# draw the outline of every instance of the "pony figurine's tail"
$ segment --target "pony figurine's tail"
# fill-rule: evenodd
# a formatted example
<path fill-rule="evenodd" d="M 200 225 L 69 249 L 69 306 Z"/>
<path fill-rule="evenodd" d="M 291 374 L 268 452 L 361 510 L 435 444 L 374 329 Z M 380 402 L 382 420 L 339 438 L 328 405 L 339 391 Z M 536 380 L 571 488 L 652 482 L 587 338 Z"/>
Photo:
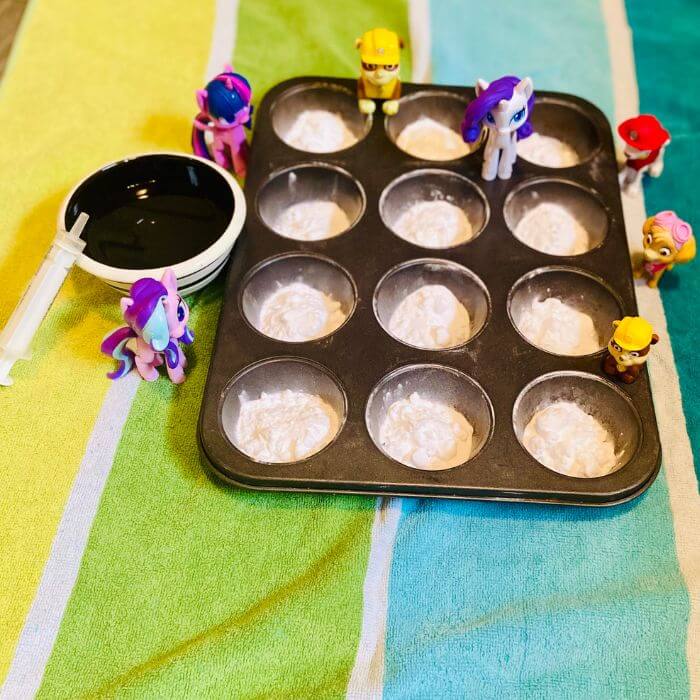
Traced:
<path fill-rule="evenodd" d="M 118 365 L 116 370 L 107 374 L 107 377 L 111 379 L 118 379 L 126 375 L 133 368 L 135 355 L 126 345 L 130 339 L 137 337 L 137 335 L 129 326 L 118 329 L 105 337 L 101 345 L 101 351 L 118 361 Z"/>
<path fill-rule="evenodd" d="M 205 138 L 205 133 L 208 127 L 208 115 L 204 112 L 200 112 L 196 117 L 194 121 L 191 138 L 192 152 L 197 156 L 208 159 L 212 159 L 207 146 Z"/>

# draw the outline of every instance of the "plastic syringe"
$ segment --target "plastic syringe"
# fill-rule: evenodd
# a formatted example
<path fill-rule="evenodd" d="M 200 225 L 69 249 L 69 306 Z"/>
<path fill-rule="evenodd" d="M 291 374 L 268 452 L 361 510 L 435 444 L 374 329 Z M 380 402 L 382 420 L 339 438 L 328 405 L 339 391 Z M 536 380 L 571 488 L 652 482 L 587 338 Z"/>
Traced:
<path fill-rule="evenodd" d="M 20 359 L 29 360 L 31 355 L 31 344 L 35 334 L 57 295 L 68 273 L 84 249 L 86 242 L 80 236 L 89 218 L 86 213 L 81 213 L 69 231 L 59 230 L 51 246 L 40 267 L 0 335 L 0 385 L 8 386 L 13 383 L 9 374 L 14 363 Z"/>

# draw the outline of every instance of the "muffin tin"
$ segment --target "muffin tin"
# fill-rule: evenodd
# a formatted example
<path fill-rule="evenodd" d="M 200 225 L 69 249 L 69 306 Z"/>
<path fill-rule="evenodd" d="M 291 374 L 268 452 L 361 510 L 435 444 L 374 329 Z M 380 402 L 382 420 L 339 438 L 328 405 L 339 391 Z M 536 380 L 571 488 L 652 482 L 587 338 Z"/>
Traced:
<path fill-rule="evenodd" d="M 354 80 L 299 78 L 279 84 L 267 94 L 258 110 L 246 191 L 249 215 L 231 261 L 215 345 L 200 415 L 199 440 L 206 462 L 215 476 L 241 488 L 526 501 L 589 505 L 615 504 L 639 495 L 654 481 L 662 456 L 647 372 L 630 386 L 610 382 L 601 372 L 603 350 L 587 356 L 560 356 L 532 346 L 516 329 L 518 309 L 530 298 L 547 290 L 575 296 L 606 338 L 613 318 L 637 312 L 610 126 L 599 109 L 578 97 L 539 90 L 532 118 L 535 131 L 565 140 L 579 153 L 580 164 L 562 169 L 545 168 L 519 158 L 510 181 L 482 181 L 480 148 L 457 160 L 437 162 L 415 159 L 394 144 L 404 125 L 426 115 L 457 129 L 465 107 L 474 94 L 471 88 L 404 84 L 400 112 L 394 117 L 357 118 Z M 322 451 L 296 463 L 266 464 L 251 460 L 236 447 L 235 428 L 241 398 L 286 388 L 318 393 L 334 407 L 341 421 L 337 435 Z M 461 411 L 474 426 L 473 454 L 465 464 L 442 471 L 425 471 L 405 466 L 388 457 L 374 441 L 387 404 L 412 392 L 448 403 Z M 541 465 L 521 446 L 520 437 L 533 412 L 553 399 L 576 400 L 603 423 L 615 438 L 620 468 L 606 476 L 588 479 L 561 475 Z M 431 280 L 447 285 L 469 310 L 473 327 L 469 342 L 448 350 L 424 350 L 399 342 L 384 329 L 388 315 L 404 294 Z M 306 282 L 334 295 L 349 317 L 339 329 L 324 338 L 304 343 L 286 343 L 264 336 L 255 328 L 257 308 L 277 282 L 291 281 L 302 270 Z M 440 184 L 442 176 L 446 190 L 468 211 L 476 234 L 471 241 L 449 248 L 425 249 L 400 238 L 390 229 L 402 202 Z M 534 203 L 549 200 L 569 206 L 590 229 L 593 249 L 579 256 L 560 257 L 537 252 L 517 239 L 512 231 L 518 220 Z M 344 208 L 352 224 L 348 230 L 327 240 L 305 242 L 282 237 L 274 229 L 276 215 L 288 204 L 312 198 L 330 198 Z M 300 152 L 284 143 L 285 130 L 301 108 L 323 108 L 347 116 L 347 125 L 359 141 L 348 149 L 326 154 Z"/>

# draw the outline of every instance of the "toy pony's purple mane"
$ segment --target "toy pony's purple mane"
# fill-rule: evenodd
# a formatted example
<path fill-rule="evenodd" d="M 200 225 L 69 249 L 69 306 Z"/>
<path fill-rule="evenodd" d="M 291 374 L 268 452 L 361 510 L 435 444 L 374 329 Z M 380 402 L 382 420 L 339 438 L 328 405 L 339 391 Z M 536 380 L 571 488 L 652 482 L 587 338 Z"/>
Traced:
<path fill-rule="evenodd" d="M 226 66 L 224 71 L 213 78 L 204 89 L 197 91 L 197 99 L 201 110 L 194 120 L 192 135 L 192 146 L 194 154 L 206 158 L 210 158 L 203 132 L 208 129 L 210 119 L 223 118 L 233 125 L 244 109 L 248 108 L 246 120 L 243 126 L 251 127 L 252 106 L 250 104 L 252 93 L 250 84 L 244 76 L 234 72 L 230 66 Z"/>
<path fill-rule="evenodd" d="M 135 354 L 127 345 L 130 340 L 141 336 L 158 305 L 168 293 L 166 287 L 161 283 L 151 278 L 143 278 L 133 284 L 130 292 L 131 304 L 124 309 L 124 318 L 128 325 L 120 328 L 105 337 L 101 345 L 102 352 L 117 360 L 118 365 L 116 370 L 107 374 L 110 379 L 117 379 L 126 375 L 134 366 Z"/>
<path fill-rule="evenodd" d="M 496 107 L 502 99 L 508 100 L 512 98 L 515 86 L 520 82 L 520 78 L 513 76 L 505 76 L 491 82 L 488 87 L 468 104 L 461 127 L 463 137 L 466 142 L 472 143 L 478 140 L 481 133 L 482 123 L 488 112 Z M 525 138 L 531 135 L 533 129 L 530 117 L 535 98 L 533 93 L 527 102 L 528 114 L 527 119 L 517 130 L 517 138 Z"/>
<path fill-rule="evenodd" d="M 157 306 L 168 294 L 166 287 L 160 282 L 151 278 L 143 278 L 136 281 L 131 287 L 130 294 L 133 303 L 127 307 L 124 313 L 124 318 L 131 328 L 140 333 L 144 328 L 153 314 Z"/>

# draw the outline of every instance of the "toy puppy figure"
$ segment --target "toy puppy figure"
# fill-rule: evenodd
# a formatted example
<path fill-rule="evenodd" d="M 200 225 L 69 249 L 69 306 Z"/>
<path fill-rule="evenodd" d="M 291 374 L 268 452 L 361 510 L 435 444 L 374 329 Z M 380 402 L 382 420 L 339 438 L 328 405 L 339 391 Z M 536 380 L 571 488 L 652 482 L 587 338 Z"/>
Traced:
<path fill-rule="evenodd" d="M 474 143 L 481 138 L 483 126 L 488 133 L 484 154 L 482 170 L 482 179 L 489 181 L 497 178 L 510 179 L 517 156 L 517 140 L 531 136 L 533 130 L 530 120 L 530 114 L 535 100 L 532 80 L 528 77 L 521 79 L 514 76 L 505 76 L 489 83 L 481 79 L 476 82 L 476 99 L 472 100 L 467 107 L 461 127 L 463 139 L 468 143 Z"/>
<path fill-rule="evenodd" d="M 673 268 L 676 263 L 686 263 L 692 261 L 696 255 L 696 241 L 693 235 L 691 225 L 679 218 L 673 211 L 666 210 L 648 218 L 643 225 L 643 262 L 635 272 L 635 277 L 647 276 L 647 286 L 656 288 L 665 271 Z"/>
<path fill-rule="evenodd" d="M 631 384 L 636 380 L 648 358 L 651 346 L 657 343 L 660 338 L 653 331 L 652 326 L 644 318 L 626 316 L 621 320 L 613 321 L 614 333 L 607 347 L 608 353 L 605 357 L 603 367 L 605 373 L 622 381 L 627 384 Z"/>
<path fill-rule="evenodd" d="M 618 133 L 625 143 L 624 151 L 626 159 L 625 164 L 619 175 L 619 182 L 622 190 L 630 194 L 636 194 L 640 192 L 643 175 L 647 172 L 652 177 L 659 177 L 663 171 L 663 161 L 664 151 L 671 139 L 669 132 L 665 129 L 654 115 L 640 115 L 622 122 L 618 127 Z"/>
<path fill-rule="evenodd" d="M 246 176 L 249 149 L 244 127 L 250 129 L 253 109 L 250 103 L 252 95 L 250 84 L 242 75 L 233 72 L 231 66 L 226 65 L 223 73 L 218 75 L 202 90 L 197 90 L 196 97 L 200 111 L 194 119 L 192 134 L 192 147 L 195 155 L 212 160 L 225 169 L 233 171 L 238 177 Z M 206 133 L 211 134 L 211 145 L 206 140 Z"/>
<path fill-rule="evenodd" d="M 401 87 L 399 76 L 400 51 L 403 47 L 403 42 L 395 32 L 381 27 L 365 32 L 355 43 L 360 52 L 361 62 L 361 75 L 358 81 L 357 93 L 359 110 L 364 114 L 373 114 L 376 109 L 376 100 L 382 100 L 382 111 L 388 115 L 394 115 L 398 112 Z"/>

